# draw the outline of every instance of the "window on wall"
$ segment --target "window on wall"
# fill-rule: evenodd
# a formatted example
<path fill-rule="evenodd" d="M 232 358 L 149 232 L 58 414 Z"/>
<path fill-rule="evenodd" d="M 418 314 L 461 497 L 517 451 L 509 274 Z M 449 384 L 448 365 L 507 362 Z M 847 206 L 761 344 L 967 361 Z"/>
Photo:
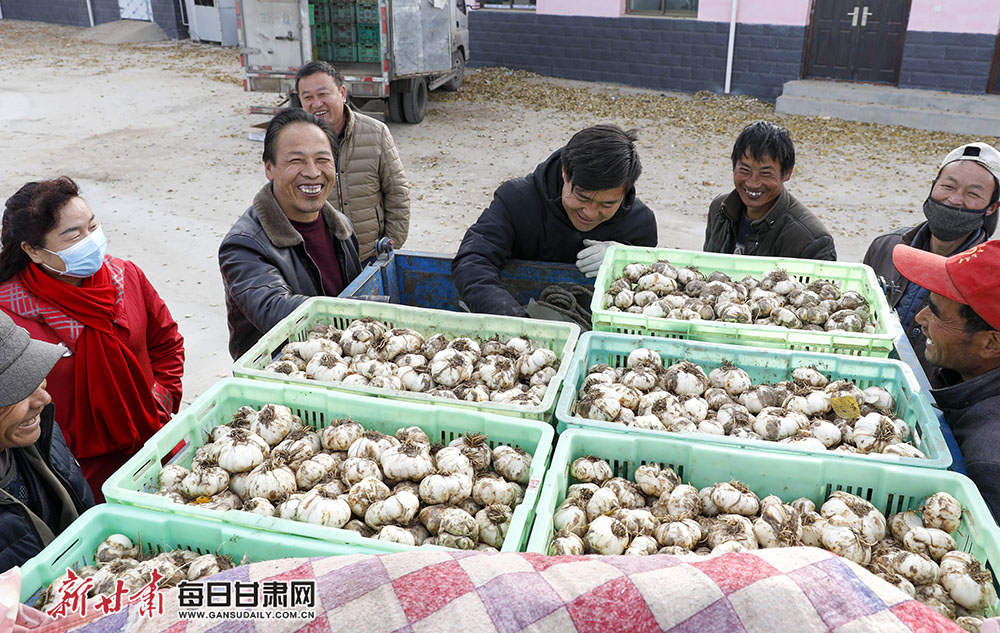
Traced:
<path fill-rule="evenodd" d="M 629 0 L 628 5 L 628 13 L 642 15 L 668 15 L 673 16 L 696 17 L 698 8 L 698 0 Z"/>
<path fill-rule="evenodd" d="M 478 4 L 480 8 L 499 8 L 504 9 L 508 8 L 517 9 L 535 9 L 536 5 L 536 0 L 481 0 Z"/>

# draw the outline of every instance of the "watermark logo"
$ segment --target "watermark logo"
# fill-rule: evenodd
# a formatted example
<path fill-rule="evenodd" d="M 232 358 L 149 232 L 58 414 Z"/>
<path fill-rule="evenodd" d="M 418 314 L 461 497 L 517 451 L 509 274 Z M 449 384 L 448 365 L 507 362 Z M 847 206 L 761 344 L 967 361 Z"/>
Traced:
<path fill-rule="evenodd" d="M 316 618 L 316 580 L 285 580 L 281 581 L 183 581 L 177 587 L 177 615 L 180 619 L 239 620 L 311 620 Z M 56 589 L 60 600 L 46 613 L 56 619 L 75 614 L 85 617 L 90 609 L 105 615 L 117 612 L 133 604 L 138 604 L 138 615 L 151 618 L 164 613 L 164 590 L 157 586 L 164 577 L 155 567 L 150 573 L 150 582 L 133 593 L 124 587 L 124 580 L 118 579 L 112 591 L 88 600 L 87 594 L 93 587 L 93 579 L 81 577 L 71 569 Z"/>
<path fill-rule="evenodd" d="M 284 619 L 314 619 L 316 615 L 316 580 L 292 580 L 288 581 L 229 581 L 183 582 L 178 585 L 179 617 L 183 619 L 248 619 L 261 620 Z"/>
<path fill-rule="evenodd" d="M 87 594 L 93 586 L 93 579 L 79 577 L 72 569 L 67 569 L 67 575 L 57 588 L 60 596 L 59 602 L 45 613 L 55 618 L 60 618 L 74 613 L 84 617 L 88 611 L 88 606 L 105 615 L 116 612 L 129 604 L 139 603 L 138 610 L 141 616 L 150 617 L 163 614 L 163 595 L 157 585 L 164 578 L 159 571 L 154 568 L 151 573 L 149 582 L 137 591 L 131 592 L 124 588 L 124 583 L 121 579 L 117 580 L 113 593 L 102 595 L 88 605 Z"/>

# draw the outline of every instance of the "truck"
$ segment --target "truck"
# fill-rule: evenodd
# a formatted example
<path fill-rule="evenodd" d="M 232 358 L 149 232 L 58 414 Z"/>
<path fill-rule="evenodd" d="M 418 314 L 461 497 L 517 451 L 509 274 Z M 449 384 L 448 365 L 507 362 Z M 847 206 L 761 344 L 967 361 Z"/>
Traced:
<path fill-rule="evenodd" d="M 463 84 L 465 66 L 469 58 L 468 8 L 464 0 L 238 0 L 237 24 L 240 45 L 239 52 L 244 73 L 244 90 L 249 91 L 280 93 L 287 96 L 289 105 L 298 106 L 294 79 L 299 68 L 313 60 L 329 61 L 338 69 L 344 80 L 350 102 L 359 109 L 375 101 L 383 102 L 392 122 L 420 123 L 426 115 L 429 91 L 437 89 L 456 90 Z M 253 113 L 273 114 L 278 108 L 253 107 Z"/>

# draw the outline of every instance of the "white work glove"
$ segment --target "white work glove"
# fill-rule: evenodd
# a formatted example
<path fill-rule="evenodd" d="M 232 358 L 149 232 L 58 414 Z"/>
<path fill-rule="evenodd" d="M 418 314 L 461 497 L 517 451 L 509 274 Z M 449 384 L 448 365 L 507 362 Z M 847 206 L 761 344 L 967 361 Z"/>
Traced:
<path fill-rule="evenodd" d="M 608 247 L 618 243 L 613 241 L 600 241 L 584 239 L 583 243 L 585 247 L 577 255 L 576 267 L 588 278 L 596 277 L 600 266 L 604 259 L 605 253 Z"/>

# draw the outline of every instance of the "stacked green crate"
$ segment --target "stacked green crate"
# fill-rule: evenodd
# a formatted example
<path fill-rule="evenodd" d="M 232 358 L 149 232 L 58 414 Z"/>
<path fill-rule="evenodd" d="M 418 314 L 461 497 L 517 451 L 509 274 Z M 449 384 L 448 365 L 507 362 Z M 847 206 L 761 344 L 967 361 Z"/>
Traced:
<path fill-rule="evenodd" d="M 353 0 L 333 0 L 328 6 L 331 25 L 331 41 L 329 61 L 340 62 L 357 62 L 358 56 L 355 25 L 357 20 L 356 6 Z"/>
<path fill-rule="evenodd" d="M 381 27 L 379 21 L 379 14 L 380 10 L 377 0 L 357 0 L 357 27 L 358 61 L 365 62 L 379 62 L 381 58 L 380 35 Z"/>

